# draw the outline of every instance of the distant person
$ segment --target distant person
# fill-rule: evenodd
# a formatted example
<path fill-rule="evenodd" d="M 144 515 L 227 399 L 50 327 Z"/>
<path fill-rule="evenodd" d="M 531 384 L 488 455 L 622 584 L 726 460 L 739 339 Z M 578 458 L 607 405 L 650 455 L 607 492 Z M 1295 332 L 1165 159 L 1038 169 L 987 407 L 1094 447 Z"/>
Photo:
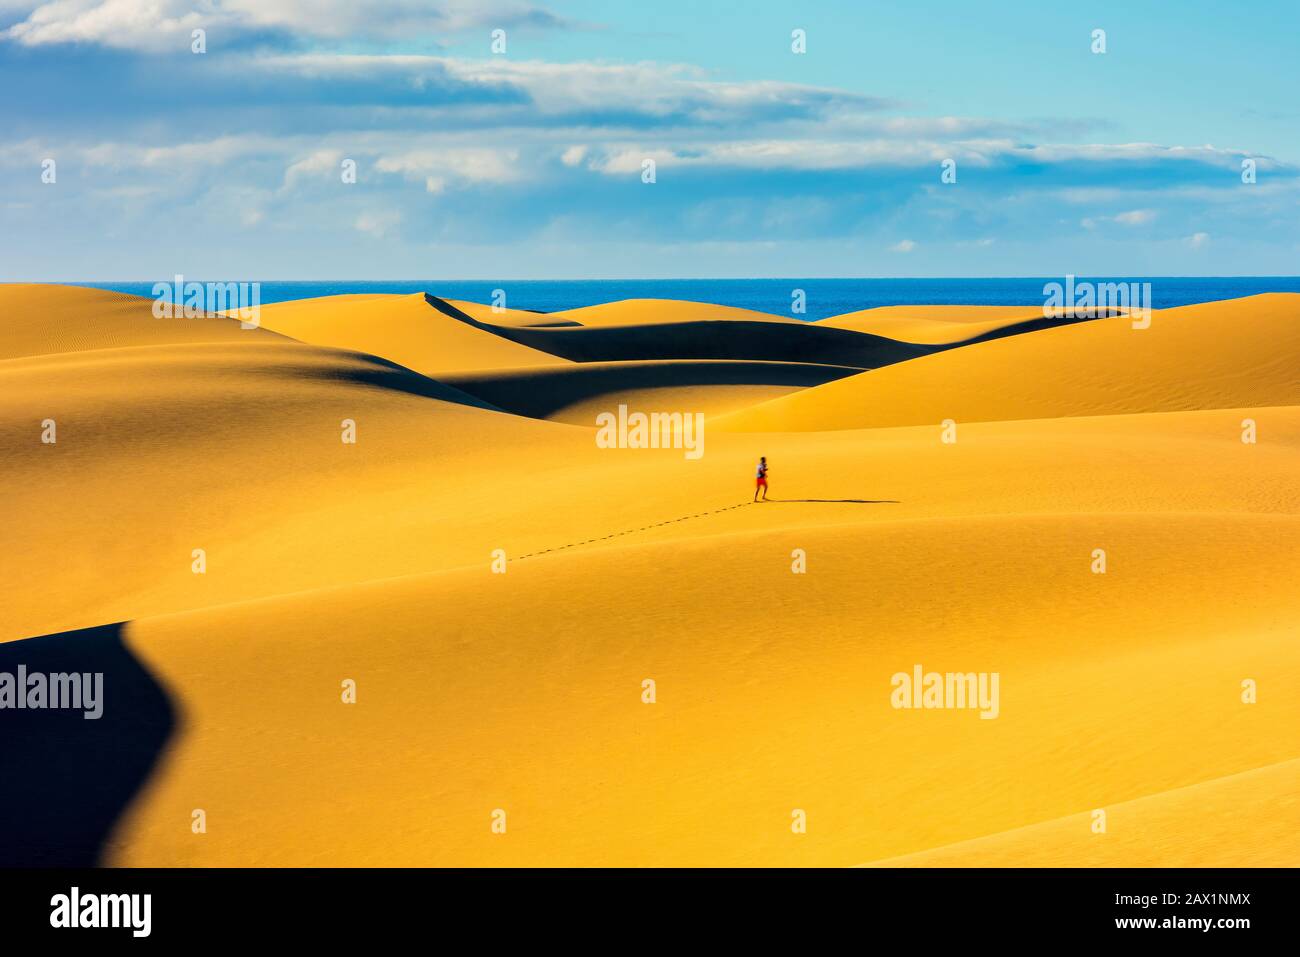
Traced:
<path fill-rule="evenodd" d="M 766 502 L 768 485 L 767 480 L 768 467 L 765 457 L 760 457 L 756 473 L 756 488 L 754 498 L 755 502 L 759 501 L 759 492 L 762 491 L 762 500 Z"/>

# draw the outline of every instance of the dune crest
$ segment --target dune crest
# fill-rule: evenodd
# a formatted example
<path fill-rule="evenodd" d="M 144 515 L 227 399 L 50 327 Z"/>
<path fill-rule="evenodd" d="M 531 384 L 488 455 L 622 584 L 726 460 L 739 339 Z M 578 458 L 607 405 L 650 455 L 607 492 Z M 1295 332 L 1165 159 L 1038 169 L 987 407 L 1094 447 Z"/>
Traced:
<path fill-rule="evenodd" d="M 1138 329 L 1125 317 L 1093 320 L 965 346 L 773 400 L 719 420 L 717 427 L 741 431 L 778 431 L 875 428 L 928 423 L 985 421 L 1296 404 L 1300 399 L 1300 294 L 1274 294 L 1156 311 L 1148 329 Z"/>
<path fill-rule="evenodd" d="M 282 338 L 265 329 L 242 329 L 239 321 L 221 316 L 188 318 L 155 316 L 153 299 L 91 288 L 37 284 L 0 284 L 0 360 L 135 346 L 196 343 L 244 343 Z"/>

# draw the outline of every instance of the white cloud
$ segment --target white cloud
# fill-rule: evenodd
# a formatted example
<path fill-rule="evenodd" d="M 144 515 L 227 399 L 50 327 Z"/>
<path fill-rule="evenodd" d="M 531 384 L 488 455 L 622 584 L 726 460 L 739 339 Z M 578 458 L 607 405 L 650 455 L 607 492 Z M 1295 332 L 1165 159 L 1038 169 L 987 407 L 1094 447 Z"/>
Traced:
<path fill-rule="evenodd" d="M 410 181 L 423 181 L 427 192 L 434 193 L 441 192 L 450 180 L 474 183 L 492 182 L 503 183 L 523 178 L 525 170 L 519 161 L 519 149 L 444 148 L 425 150 L 415 150 L 381 156 L 374 162 L 374 169 L 379 172 L 400 174 Z"/>
<path fill-rule="evenodd" d="M 913 241 L 909 239 L 904 239 L 890 247 L 890 251 L 901 253 L 910 253 L 915 249 L 917 244 Z"/>
<path fill-rule="evenodd" d="M 999 163 L 1017 164 L 1028 160 L 1054 166 L 1070 161 L 1101 163 L 1129 157 L 1122 147 L 1116 153 L 1103 146 L 1025 146 L 1007 141 L 991 140 L 944 141 L 915 139 L 909 136 L 886 138 L 813 139 L 792 135 L 776 139 L 711 142 L 673 150 L 628 143 L 609 143 L 592 151 L 587 167 L 600 172 L 619 175 L 638 169 L 645 156 L 681 167 L 727 167 L 747 169 L 838 170 L 891 167 L 934 167 L 937 181 L 939 164 L 944 158 L 955 157 L 960 165 L 984 167 Z M 1144 157 L 1158 163 L 1195 157 L 1206 163 L 1231 155 L 1222 151 L 1185 153 L 1179 148 L 1158 148 Z M 1094 220 L 1136 225 L 1150 221 L 1156 214 L 1150 209 L 1140 209 Z"/>
<path fill-rule="evenodd" d="M 382 238 L 401 222 L 401 214 L 394 211 L 381 211 L 361 213 L 354 222 L 355 229 L 374 238 Z"/>
<path fill-rule="evenodd" d="M 1208 244 L 1210 240 L 1209 234 L 1205 232 L 1197 232 L 1186 238 L 1185 242 L 1194 249 L 1198 249 L 1202 248 Z"/>
<path fill-rule="evenodd" d="M 306 158 L 295 162 L 286 169 L 282 187 L 289 190 L 304 180 L 324 180 L 327 173 L 341 170 L 342 155 L 340 151 L 333 149 L 317 150 Z"/>
<path fill-rule="evenodd" d="M 1207 162 L 1234 159 L 1249 154 L 1239 151 L 1218 149 L 1212 146 L 1166 146 L 1150 143 L 1129 143 L 1125 144 L 1045 144 L 1018 148 L 1017 153 L 1027 160 L 1045 163 L 1057 163 L 1075 160 L 1141 162 L 1159 160 L 1178 160 Z"/>
<path fill-rule="evenodd" d="M 196 28 L 234 36 L 270 30 L 287 32 L 299 37 L 338 39 L 357 37 L 399 38 L 421 33 L 439 36 L 485 26 L 574 26 L 532 4 L 514 0 L 280 0 L 51 0 L 21 9 L 27 16 L 0 35 L 28 46 L 70 43 L 91 43 L 111 47 L 162 52 L 188 52 L 191 31 Z"/>
<path fill-rule="evenodd" d="M 1152 221 L 1156 218 L 1157 214 L 1154 210 L 1146 209 L 1138 209 L 1117 214 L 1113 218 L 1115 222 L 1125 225 L 1132 226 L 1144 225 Z"/>
<path fill-rule="evenodd" d="M 587 165 L 591 169 L 605 174 L 618 175 L 640 170 L 643 158 L 654 158 L 657 164 L 681 167 L 728 167 L 742 169 L 834 170 L 884 166 L 918 166 L 933 163 L 936 169 L 941 158 L 950 154 L 952 148 L 938 144 L 900 140 L 819 141 L 793 137 L 789 139 L 711 143 L 679 150 L 611 143 L 594 152 Z"/>
<path fill-rule="evenodd" d="M 1107 223 L 1114 223 L 1130 227 L 1148 224 L 1156 219 L 1158 214 L 1155 210 L 1147 209 L 1135 209 L 1110 216 L 1086 217 L 1080 221 L 1080 225 L 1090 230 Z"/>
<path fill-rule="evenodd" d="M 774 81 L 724 82 L 710 79 L 699 67 L 670 63 L 549 62 L 500 58 L 472 59 L 426 55 L 313 52 L 245 56 L 243 70 L 273 78 L 292 77 L 314 81 L 345 80 L 359 89 L 362 85 L 408 96 L 412 90 L 431 93 L 419 108 L 453 107 L 492 111 L 534 126 L 543 120 L 572 115 L 583 126 L 598 116 L 600 126 L 625 125 L 635 117 L 726 126 L 768 119 L 784 122 L 835 115 L 859 127 L 866 121 L 861 117 L 889 104 L 883 99 L 830 88 Z M 446 102 L 440 104 L 436 92 L 446 91 Z M 889 131 L 895 139 L 904 133 Z"/>
<path fill-rule="evenodd" d="M 183 0 L 53 0 L 35 7 L 25 19 L 11 26 L 0 35 L 28 46 L 67 43 L 95 43 L 113 47 L 188 50 L 192 29 L 230 23 L 230 15 L 217 8 L 204 15 Z"/>

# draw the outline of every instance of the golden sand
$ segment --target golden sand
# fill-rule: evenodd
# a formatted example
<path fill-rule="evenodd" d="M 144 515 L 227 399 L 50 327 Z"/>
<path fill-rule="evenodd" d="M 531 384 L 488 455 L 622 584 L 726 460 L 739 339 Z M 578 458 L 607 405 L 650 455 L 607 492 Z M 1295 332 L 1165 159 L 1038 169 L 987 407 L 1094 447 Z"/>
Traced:
<path fill-rule="evenodd" d="M 263 307 L 260 330 L 223 319 L 154 320 L 147 300 L 70 287 L 0 286 L 0 455 L 6 477 L 2 642 L 124 620 L 127 646 L 165 691 L 178 715 L 176 730 L 101 850 L 103 862 L 127 865 L 1296 865 L 1300 644 L 1296 643 L 1300 448 L 1300 296 L 1268 296 L 1157 312 L 1146 331 L 1115 318 L 1026 332 L 862 371 L 852 362 L 785 363 L 743 358 L 754 327 L 782 319 L 684 303 L 617 303 L 548 318 L 452 302 L 477 325 L 456 319 L 417 296 L 348 296 Z M 615 406 L 708 414 L 704 454 L 596 447 L 594 415 Z M 925 669 L 1000 674 L 1000 714 L 891 707 L 891 675 Z M 650 359 L 634 353 L 663 322 L 734 322 L 728 359 Z M 597 363 L 575 362 L 508 338 L 503 331 L 614 335 L 629 353 Z M 917 320 L 977 326 L 1023 318 L 947 307 Z M 757 456 L 768 456 L 773 502 L 750 506 Z M 828 327 L 887 337 L 883 327 L 852 320 Z M 40 442 L 44 419 L 57 420 L 57 444 Z M 356 681 L 356 704 L 341 701 L 343 681 Z M 192 573 L 193 550 L 202 548 L 207 573 Z M 190 829 L 197 808 L 206 811 L 206 834 Z"/>
<path fill-rule="evenodd" d="M 868 333 L 908 342 L 931 344 L 947 344 L 961 342 L 997 330 L 1006 329 L 1042 316 L 1042 308 L 1005 306 L 884 306 L 819 320 L 822 325 Z"/>

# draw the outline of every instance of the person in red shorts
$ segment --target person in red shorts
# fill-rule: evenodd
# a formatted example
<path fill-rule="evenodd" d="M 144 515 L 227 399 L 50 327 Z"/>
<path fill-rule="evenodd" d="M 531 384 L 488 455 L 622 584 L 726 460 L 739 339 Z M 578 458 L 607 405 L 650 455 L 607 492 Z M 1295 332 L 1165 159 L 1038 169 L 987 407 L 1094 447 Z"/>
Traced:
<path fill-rule="evenodd" d="M 768 484 L 767 479 L 768 467 L 765 457 L 760 457 L 760 461 L 757 467 L 756 478 L 756 488 L 754 498 L 755 502 L 759 501 L 759 491 L 762 490 L 762 500 L 766 501 Z"/>

